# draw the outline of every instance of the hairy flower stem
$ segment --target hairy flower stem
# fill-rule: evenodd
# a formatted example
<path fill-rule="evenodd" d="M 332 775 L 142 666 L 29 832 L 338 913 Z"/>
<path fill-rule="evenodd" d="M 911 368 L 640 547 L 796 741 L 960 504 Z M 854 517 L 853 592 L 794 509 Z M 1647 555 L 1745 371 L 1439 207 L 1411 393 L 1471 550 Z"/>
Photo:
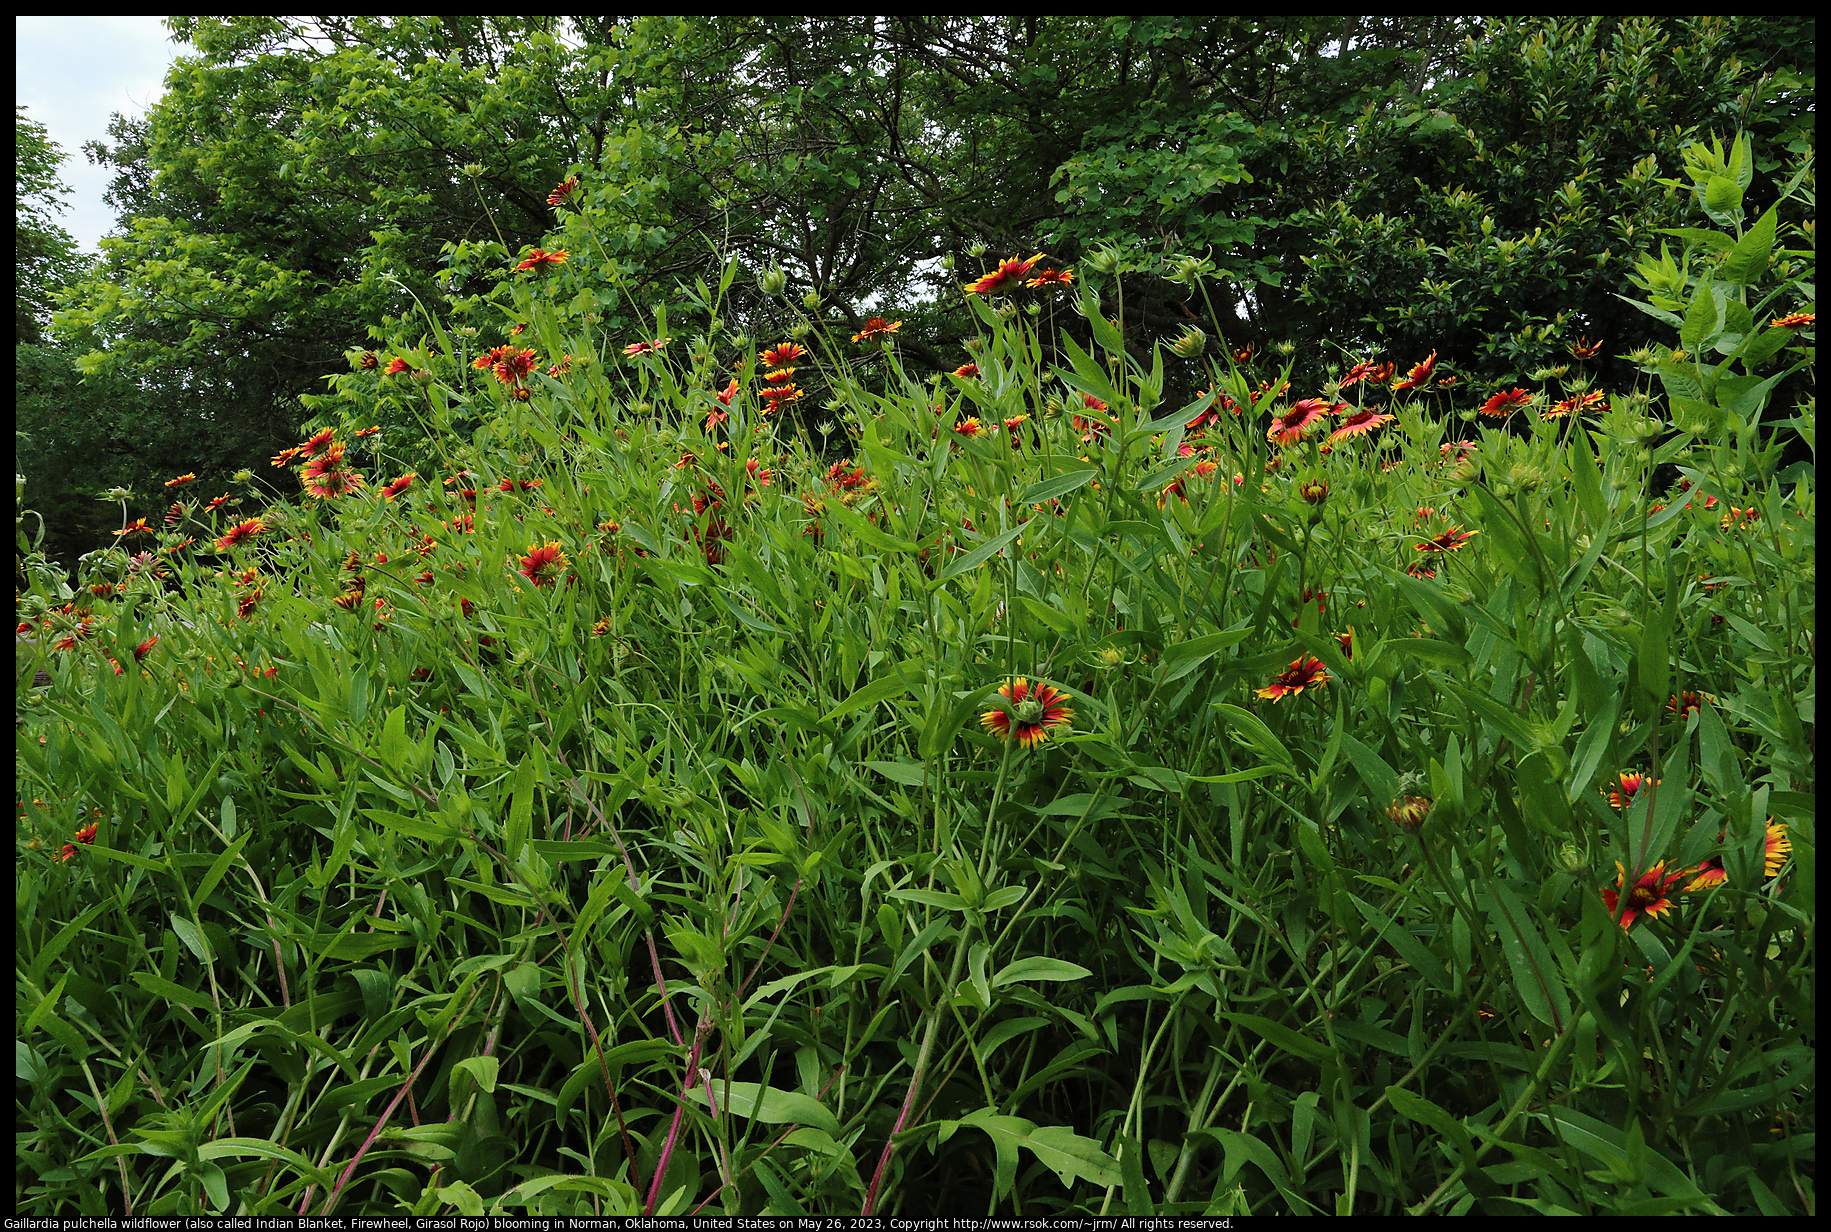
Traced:
<path fill-rule="evenodd" d="M 661 1196 L 661 1189 L 672 1154 L 676 1146 L 686 1109 L 685 1095 L 692 1090 L 700 1080 L 699 1060 L 704 1042 L 714 1026 L 709 1009 L 704 1011 L 695 1031 L 693 1043 L 687 1063 L 687 1078 L 653 1176 L 643 1214 L 652 1216 Z M 708 1102 L 710 1106 L 710 1089 L 708 1085 Z"/>
<path fill-rule="evenodd" d="M 930 1012 L 928 1028 L 918 1053 L 914 1072 L 906 1096 L 878 1162 L 860 1215 L 869 1216 L 874 1211 L 880 1188 L 894 1151 L 896 1138 L 905 1128 L 919 1091 L 938 1032 L 943 1007 L 937 1004 Z M 951 973 L 938 995 L 949 998 L 961 976 L 973 930 L 970 924 L 957 943 Z"/>

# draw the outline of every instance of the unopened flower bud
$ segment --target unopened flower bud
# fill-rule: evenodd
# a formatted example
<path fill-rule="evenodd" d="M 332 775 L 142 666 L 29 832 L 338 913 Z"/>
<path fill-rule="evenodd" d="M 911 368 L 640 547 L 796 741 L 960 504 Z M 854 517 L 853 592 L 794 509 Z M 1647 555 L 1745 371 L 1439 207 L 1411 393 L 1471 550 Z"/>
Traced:
<path fill-rule="evenodd" d="M 1096 273 L 1110 275 L 1118 270 L 1121 260 L 1121 255 L 1118 249 L 1110 244 L 1104 244 L 1081 260 L 1082 266 Z"/>
<path fill-rule="evenodd" d="M 1200 355 L 1205 347 L 1206 335 L 1199 327 L 1189 326 L 1171 343 L 1171 350 L 1178 356 L 1185 359 L 1193 359 Z"/>
<path fill-rule="evenodd" d="M 1386 811 L 1390 819 L 1402 829 L 1409 833 L 1416 833 L 1434 806 L 1434 801 L 1424 797 L 1412 796 L 1405 796 L 1393 801 Z"/>
<path fill-rule="evenodd" d="M 786 284 L 786 274 L 778 267 L 772 264 L 759 275 L 758 282 L 759 288 L 767 295 L 778 295 L 782 293 Z"/>
<path fill-rule="evenodd" d="M 1566 840 L 1560 846 L 1558 852 L 1558 863 L 1566 872 L 1573 873 L 1580 871 L 1587 863 L 1587 859 L 1574 841 Z"/>
<path fill-rule="evenodd" d="M 1189 256 L 1183 256 L 1173 264 L 1169 279 L 1180 284 L 1193 286 L 1202 277 L 1212 272 L 1213 267 L 1210 261 Z"/>

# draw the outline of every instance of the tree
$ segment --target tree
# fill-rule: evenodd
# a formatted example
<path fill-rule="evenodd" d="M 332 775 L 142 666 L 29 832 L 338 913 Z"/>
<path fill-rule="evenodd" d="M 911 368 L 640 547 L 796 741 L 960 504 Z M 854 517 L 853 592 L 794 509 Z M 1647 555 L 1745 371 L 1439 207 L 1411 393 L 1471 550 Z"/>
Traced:
<path fill-rule="evenodd" d="M 1335 191 L 1288 215 L 1306 239 L 1305 274 L 1294 296 L 1268 303 L 1267 329 L 1306 343 L 1323 337 L 1387 350 L 1407 362 L 1438 350 L 1443 362 L 1486 386 L 1526 380 L 1534 369 L 1561 361 L 1580 336 L 1606 341 L 1603 383 L 1630 381 L 1631 366 L 1611 358 L 1661 336 L 1660 326 L 1619 299 L 1638 258 L 1658 249 L 1661 228 L 1702 224 L 1691 198 L 1670 180 L 1682 164 L 1679 149 L 1690 140 L 1748 132 L 1773 161 L 1800 162 L 1811 154 L 1814 57 L 1809 20 L 1647 17 L 1490 21 L 1464 46 L 1458 73 L 1412 107 L 1369 113 L 1347 129 L 1306 133 L 1297 142 Z"/>
<path fill-rule="evenodd" d="M 58 177 L 58 170 L 66 156 L 59 145 L 49 139 L 45 126 L 28 118 L 24 105 L 16 105 L 16 339 L 22 343 L 40 344 L 51 313 L 53 293 L 76 277 L 85 264 L 72 237 L 52 219 L 67 208 L 62 201 L 71 191 Z"/>

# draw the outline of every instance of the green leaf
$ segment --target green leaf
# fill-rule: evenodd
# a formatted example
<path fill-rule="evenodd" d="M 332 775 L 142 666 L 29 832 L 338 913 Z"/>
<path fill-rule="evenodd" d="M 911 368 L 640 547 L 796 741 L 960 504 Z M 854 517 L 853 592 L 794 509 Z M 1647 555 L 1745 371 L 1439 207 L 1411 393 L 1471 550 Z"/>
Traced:
<path fill-rule="evenodd" d="M 1453 991 L 1453 982 L 1443 963 L 1404 925 L 1394 921 L 1378 908 L 1351 894 L 1350 898 L 1360 912 L 1377 931 L 1382 941 L 1391 946 L 1419 975 L 1426 983 L 1447 993 Z"/>
<path fill-rule="evenodd" d="M 406 708 L 404 704 L 395 708 L 385 717 L 380 745 L 381 760 L 388 769 L 399 772 L 407 767 L 407 752 L 410 747 L 406 738 L 405 727 Z"/>
<path fill-rule="evenodd" d="M 197 959 L 200 964 L 209 965 L 214 961 L 214 954 L 209 942 L 199 926 L 189 919 L 174 913 L 170 917 L 170 923 L 173 931 Z"/>
<path fill-rule="evenodd" d="M 1011 963 L 992 977 L 991 986 L 996 989 L 1023 981 L 1071 981 L 1087 978 L 1093 974 L 1091 970 L 1074 963 L 1063 960 L 1044 957 L 1031 957 Z"/>
<path fill-rule="evenodd" d="M 1233 1012 L 1222 1012 L 1218 1015 L 1255 1033 L 1274 1045 L 1293 1055 L 1314 1061 L 1323 1061 L 1334 1057 L 1334 1051 L 1324 1044 L 1270 1019 L 1255 1015 Z"/>
<path fill-rule="evenodd" d="M 1213 702 L 1211 706 L 1222 714 L 1238 736 L 1264 759 L 1288 773 L 1293 773 L 1289 752 L 1262 721 L 1248 711 L 1227 703 Z"/>
<path fill-rule="evenodd" d="M 886 532 L 869 520 L 836 501 L 828 502 L 825 514 L 854 535 L 865 546 L 880 550 L 911 553 L 918 551 L 920 545 L 912 541 L 899 538 Z"/>
<path fill-rule="evenodd" d="M 1108 354 L 1124 354 L 1123 340 L 1118 330 L 1103 314 L 1098 295 L 1091 287 L 1083 285 L 1080 292 L 1080 305 L 1082 313 L 1090 325 L 1095 342 Z"/>
<path fill-rule="evenodd" d="M 844 1132 L 836 1116 L 815 1098 L 804 1093 L 779 1089 L 752 1082 L 726 1081 L 714 1078 L 714 1091 L 721 1113 L 731 1114 L 768 1124 L 802 1124 L 816 1128 L 836 1137 L 842 1137 Z M 705 1085 L 700 1083 L 686 1094 L 702 1107 L 708 1102 Z"/>
<path fill-rule="evenodd" d="M 1695 354 L 1703 349 L 1716 335 L 1720 327 L 1720 320 L 1717 303 L 1712 284 L 1705 280 L 1695 289 L 1692 300 L 1681 327 L 1681 341 L 1684 347 Z"/>
<path fill-rule="evenodd" d="M 1389 647 L 1423 662 L 1456 667 L 1468 667 L 1472 661 L 1468 652 L 1463 647 L 1436 639 L 1417 637 L 1406 637 L 1392 640 L 1384 644 Z"/>
<path fill-rule="evenodd" d="M 939 574 L 935 581 L 936 586 L 975 568 L 1002 550 L 1025 531 L 1035 519 L 1031 519 L 1006 531 L 976 548 L 957 557 Z"/>
<path fill-rule="evenodd" d="M 1340 746 L 1369 790 L 1372 804 L 1378 809 L 1396 799 L 1399 793 L 1399 776 L 1377 751 L 1344 732 Z"/>
<path fill-rule="evenodd" d="M 42 986 L 49 970 L 70 943 L 104 911 L 110 908 L 112 900 L 105 897 L 102 901 L 92 904 L 76 917 L 60 928 L 52 938 L 34 952 L 29 970 L 31 984 Z M 157 869 L 163 871 L 163 865 L 153 865 Z"/>
<path fill-rule="evenodd" d="M 1711 176 L 1706 183 L 1703 196 L 1705 210 L 1711 219 L 1725 227 L 1736 227 L 1742 218 L 1743 189 L 1735 180 L 1722 176 Z"/>
<path fill-rule="evenodd" d="M 926 780 L 926 769 L 923 763 L 909 762 L 892 762 L 877 760 L 864 760 L 861 764 L 892 781 L 913 787 L 922 787 Z"/>
<path fill-rule="evenodd" d="M 898 669 L 898 665 L 892 664 L 890 670 L 857 690 L 824 716 L 822 723 L 829 723 L 846 714 L 875 705 L 901 695 L 909 690 L 910 686 Z"/>
<path fill-rule="evenodd" d="M 1136 480 L 1132 485 L 1132 490 L 1138 492 L 1150 492 L 1159 490 L 1176 476 L 1203 459 L 1200 453 L 1186 456 L 1177 456 L 1159 465 Z"/>
<path fill-rule="evenodd" d="M 1386 1088 L 1385 1093 L 1388 1102 L 1402 1115 L 1429 1127 L 1446 1137 L 1470 1167 L 1474 1164 L 1473 1143 L 1466 1127 L 1446 1110 L 1428 1099 L 1394 1084 Z"/>
<path fill-rule="evenodd" d="M 457 829 L 447 825 L 435 813 L 412 818 L 386 810 L 374 809 L 361 809 L 360 814 L 388 829 L 428 842 L 443 842 L 457 837 Z"/>
<path fill-rule="evenodd" d="M 449 1097 L 454 1101 L 458 1099 L 461 1091 L 460 1077 L 467 1076 L 474 1080 L 478 1089 L 485 1093 L 493 1093 L 496 1088 L 500 1066 L 500 1059 L 493 1056 L 471 1056 L 452 1067 L 448 1080 Z"/>
<path fill-rule="evenodd" d="M 1602 476 L 1586 431 L 1573 432 L 1569 447 L 1573 487 L 1577 496 L 1579 505 L 1588 521 L 1592 536 L 1599 539 L 1608 528 L 1608 509 L 1602 489 Z"/>
<path fill-rule="evenodd" d="M 1123 1183 L 1123 1175 L 1117 1160 L 1103 1151 L 1093 1139 L 1084 1137 L 1063 1126 L 1039 1127 L 1024 1118 L 999 1115 L 993 1108 L 982 1108 L 950 1124 L 979 1128 L 991 1136 L 996 1144 L 1001 1141 L 1028 1150 L 1043 1164 L 1055 1173 L 1063 1186 L 1071 1186 L 1077 1180 L 1085 1180 L 1097 1186 L 1116 1186 Z"/>
<path fill-rule="evenodd" d="M 1024 492 L 1018 503 L 1024 505 L 1036 505 L 1061 496 L 1088 484 L 1098 475 L 1098 467 L 1090 463 L 1083 469 L 1068 471 L 1030 485 Z"/>
<path fill-rule="evenodd" d="M 1562 1031 L 1570 1016 L 1569 998 L 1561 973 L 1534 920 L 1506 882 L 1496 878 L 1476 890 L 1478 897 L 1487 899 L 1487 910 L 1513 975 L 1513 985 L 1527 1011 L 1541 1023 L 1556 1031 Z"/>
<path fill-rule="evenodd" d="M 947 910 L 960 911 L 968 905 L 962 896 L 951 892 L 916 889 L 891 890 L 887 896 L 894 899 L 910 901 Z"/>
<path fill-rule="evenodd" d="M 1158 685 L 1168 683 L 1187 675 L 1216 653 L 1242 641 L 1252 633 L 1249 627 L 1208 635 L 1172 645 L 1165 649 L 1158 675 Z"/>
<path fill-rule="evenodd" d="M 130 976 L 141 988 L 167 1000 L 201 1010 L 214 1010 L 214 1003 L 209 996 L 183 987 L 152 973 L 134 972 Z"/>
<path fill-rule="evenodd" d="M 1622 702 L 1621 693 L 1611 693 L 1601 712 L 1592 718 L 1579 740 L 1575 753 L 1575 766 L 1566 788 L 1566 801 L 1573 803 L 1586 792 L 1608 749 L 1615 730 Z"/>

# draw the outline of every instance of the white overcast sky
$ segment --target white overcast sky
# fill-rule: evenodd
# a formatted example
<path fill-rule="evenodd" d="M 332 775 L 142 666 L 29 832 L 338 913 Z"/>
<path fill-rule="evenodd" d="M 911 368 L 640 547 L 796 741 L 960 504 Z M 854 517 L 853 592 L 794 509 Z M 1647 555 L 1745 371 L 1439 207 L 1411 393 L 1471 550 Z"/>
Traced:
<path fill-rule="evenodd" d="M 46 126 L 50 138 L 62 147 L 66 157 L 58 176 L 73 192 L 64 200 L 69 209 L 57 219 L 85 252 L 97 252 L 97 241 L 115 225 L 114 213 L 102 200 L 111 178 L 107 169 L 90 164 L 81 149 L 88 140 L 108 141 L 107 125 L 112 112 L 137 116 L 162 95 L 165 72 L 177 55 L 189 47 L 171 42 L 160 16 L 17 16 L 16 21 L 16 102 L 25 105 L 28 117 Z"/>

